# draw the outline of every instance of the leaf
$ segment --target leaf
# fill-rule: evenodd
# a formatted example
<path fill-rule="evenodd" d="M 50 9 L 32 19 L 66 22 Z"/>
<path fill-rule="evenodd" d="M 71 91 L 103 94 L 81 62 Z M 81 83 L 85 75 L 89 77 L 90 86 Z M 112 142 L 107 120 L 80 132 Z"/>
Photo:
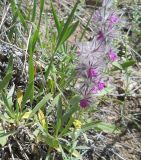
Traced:
<path fill-rule="evenodd" d="M 10 56 L 8 63 L 7 73 L 11 73 L 13 69 L 13 58 L 14 57 Z"/>
<path fill-rule="evenodd" d="M 120 70 L 122 70 L 122 68 L 121 64 L 118 63 L 120 62 L 114 62 L 111 64 L 115 67 L 111 70 L 113 71 Z"/>
<path fill-rule="evenodd" d="M 11 118 L 13 118 L 14 117 L 13 108 L 9 105 L 8 100 L 5 94 L 5 93 L 2 92 L 2 96 L 5 106 L 5 108 Z"/>
<path fill-rule="evenodd" d="M 18 16 L 22 24 L 27 32 L 28 32 L 28 27 L 24 17 L 23 16 L 19 9 L 17 7 L 17 10 Z"/>
<path fill-rule="evenodd" d="M 47 134 L 43 137 L 45 142 L 51 147 L 53 148 L 57 148 L 59 144 L 57 139 L 49 134 L 50 133 L 45 133 Z"/>
<path fill-rule="evenodd" d="M 57 136 L 60 129 L 62 125 L 62 118 L 63 114 L 62 107 L 62 101 L 60 96 L 58 101 L 57 108 L 57 123 L 55 129 L 56 127 L 55 135 Z"/>
<path fill-rule="evenodd" d="M 59 101 L 60 97 L 60 92 L 53 100 L 51 103 L 51 105 L 55 107 L 55 105 L 57 105 Z"/>
<path fill-rule="evenodd" d="M 74 121 L 74 118 L 72 117 L 71 116 L 68 122 L 65 126 L 65 128 L 62 128 L 62 131 L 59 135 L 59 137 L 61 137 L 69 132 L 69 130 L 72 125 Z"/>
<path fill-rule="evenodd" d="M 36 44 L 39 38 L 39 27 L 36 27 L 34 32 L 30 39 L 29 46 L 29 48 L 28 49 L 30 54 L 33 54 L 35 47 Z"/>
<path fill-rule="evenodd" d="M 61 25 L 59 21 L 58 17 L 54 8 L 53 4 L 51 2 L 51 5 L 53 16 L 55 23 L 58 33 L 58 35 L 60 35 L 61 27 Z"/>
<path fill-rule="evenodd" d="M 40 0 L 40 14 L 38 26 L 40 25 L 42 14 L 44 6 L 45 1 L 44 0 Z"/>
<path fill-rule="evenodd" d="M 83 160 L 81 155 L 77 150 L 73 150 L 72 155 L 75 157 L 81 159 L 79 160 Z"/>
<path fill-rule="evenodd" d="M 111 70 L 113 71 L 120 70 L 124 70 L 131 66 L 132 66 L 137 62 L 133 60 L 127 60 L 121 64 L 118 62 L 113 62 L 113 66 L 116 67 Z"/>
<path fill-rule="evenodd" d="M 78 21 L 74 23 L 73 23 L 69 26 L 67 31 L 63 38 L 61 43 L 64 43 L 75 31 L 79 23 L 79 21 Z"/>
<path fill-rule="evenodd" d="M 22 117 L 22 119 L 28 119 L 31 113 L 31 111 L 28 111 L 24 113 Z"/>
<path fill-rule="evenodd" d="M 12 96 L 13 96 L 15 88 L 15 85 L 13 85 L 10 89 L 8 93 L 7 98 L 9 105 L 11 105 L 12 107 L 13 103 Z"/>
<path fill-rule="evenodd" d="M 29 100 L 31 98 L 32 94 L 32 90 L 33 84 L 35 82 L 31 81 L 33 82 L 29 83 L 27 87 L 24 95 L 23 98 L 21 106 L 21 108 L 24 108 L 26 104 L 27 100 Z"/>
<path fill-rule="evenodd" d="M 8 84 L 10 80 L 12 77 L 13 61 L 13 57 L 11 55 L 8 62 L 7 74 L 6 72 L 6 74 L 2 81 L 0 81 L 0 91 L 4 89 Z"/>
<path fill-rule="evenodd" d="M 137 62 L 133 60 L 128 60 L 123 63 L 121 65 L 124 70 L 131 66 L 132 66 Z"/>
<path fill-rule="evenodd" d="M 85 125 L 83 125 L 81 130 L 83 131 L 83 132 L 91 129 L 95 129 L 99 131 L 102 131 L 106 133 L 120 133 L 120 131 L 115 125 L 104 122 L 98 121 L 99 122 L 94 122 L 88 123 Z"/>
<path fill-rule="evenodd" d="M 29 45 L 29 63 L 28 61 L 29 67 L 28 73 L 29 75 L 29 83 L 31 83 L 32 84 L 30 93 L 30 97 L 31 103 L 33 101 L 34 93 L 34 83 L 31 82 L 34 82 L 34 67 L 33 54 L 37 40 L 38 40 L 39 36 L 38 33 L 39 35 L 39 28 L 37 27 L 33 35 L 30 40 Z"/>
<path fill-rule="evenodd" d="M 81 97 L 76 95 L 72 97 L 70 101 L 70 105 L 73 106 L 79 105 L 77 104 L 79 103 L 81 98 L 79 98 Z"/>
<path fill-rule="evenodd" d="M 34 0 L 33 9 L 32 10 L 32 14 L 31 21 L 34 22 L 35 21 L 36 13 L 37 0 Z"/>
<path fill-rule="evenodd" d="M 8 136 L 3 136 L 5 137 L 0 138 L 0 143 L 3 147 L 7 142 L 7 140 Z"/>
<path fill-rule="evenodd" d="M 61 145 L 59 143 L 59 147 L 55 148 L 56 151 L 62 154 L 63 159 L 66 160 L 67 160 L 66 154 L 65 153 Z"/>
<path fill-rule="evenodd" d="M 68 148 L 70 147 L 64 146 L 62 147 L 66 150 L 68 150 L 66 151 L 70 153 L 75 157 L 80 159 L 78 160 L 83 160 L 81 154 L 76 150 L 74 148 L 72 152 L 72 149 Z"/>
<path fill-rule="evenodd" d="M 3 147 L 7 142 L 7 138 L 14 132 L 9 133 L 5 133 L 4 131 L 0 130 L 0 143 Z"/>
<path fill-rule="evenodd" d="M 73 106 L 75 107 L 70 107 L 70 108 L 66 114 L 65 113 L 62 119 L 63 120 L 63 124 L 69 123 L 68 122 L 68 121 L 74 112 L 75 113 L 78 109 L 80 107 L 77 106 Z"/>
<path fill-rule="evenodd" d="M 52 96 L 52 94 L 48 93 L 50 94 L 48 94 L 45 96 L 44 97 L 33 109 L 31 113 L 32 114 L 30 114 L 28 119 L 29 119 L 34 116 L 37 111 L 39 111 L 39 109 L 43 107 Z"/>
<path fill-rule="evenodd" d="M 65 37 L 67 30 L 68 32 L 68 27 L 69 27 L 72 21 L 74 15 L 74 11 L 75 12 L 78 5 L 79 1 L 77 1 L 72 10 L 63 28 L 61 33 L 60 34 L 59 38 L 58 36 L 58 41 L 55 49 L 55 53 L 56 51 L 62 42 L 63 38 L 64 40 L 64 35 Z"/>
<path fill-rule="evenodd" d="M 39 121 L 44 129 L 47 129 L 48 128 L 46 122 L 44 114 L 41 109 L 40 109 L 38 113 L 38 117 Z"/>
<path fill-rule="evenodd" d="M 6 74 L 6 76 L 2 79 L 4 80 L 0 81 L 0 91 L 6 87 L 10 80 L 12 76 L 12 73 L 10 73 Z"/>

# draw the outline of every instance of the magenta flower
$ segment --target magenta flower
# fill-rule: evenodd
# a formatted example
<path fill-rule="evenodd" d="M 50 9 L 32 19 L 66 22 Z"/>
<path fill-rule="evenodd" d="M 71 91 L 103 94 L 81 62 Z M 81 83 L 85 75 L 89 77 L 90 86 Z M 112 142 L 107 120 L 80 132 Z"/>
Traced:
<path fill-rule="evenodd" d="M 105 37 L 103 32 L 101 31 L 99 31 L 97 36 L 97 40 L 101 41 L 102 43 L 105 39 Z"/>
<path fill-rule="evenodd" d="M 118 13 L 111 8 L 112 6 L 112 0 L 103 0 L 103 4 L 102 5 L 99 9 L 95 11 L 93 16 L 94 26 L 95 33 L 93 38 L 91 41 L 81 42 L 76 45 L 80 48 L 77 51 L 77 56 L 78 56 L 76 60 L 77 64 L 77 69 L 76 67 L 78 78 L 79 78 L 78 83 L 80 84 L 76 86 L 79 92 L 83 97 L 80 101 L 80 107 L 82 108 L 86 108 L 90 106 L 92 102 L 97 101 L 97 96 L 99 96 L 101 91 L 106 87 L 106 81 L 107 74 L 105 74 L 105 69 L 111 66 L 112 65 L 108 65 L 109 62 L 112 62 L 118 59 L 117 53 L 114 51 L 118 48 L 114 44 L 115 41 L 118 36 L 118 24 L 119 20 Z"/>
<path fill-rule="evenodd" d="M 99 90 L 103 90 L 105 87 L 105 83 L 103 82 L 99 82 L 98 84 L 98 88 Z"/>
<path fill-rule="evenodd" d="M 109 26 L 110 28 L 115 24 L 119 22 L 119 17 L 117 17 L 117 16 L 112 14 L 109 18 Z"/>
<path fill-rule="evenodd" d="M 83 108 L 89 107 L 90 101 L 88 99 L 84 98 L 85 99 L 81 99 L 80 102 L 80 107 Z"/>
<path fill-rule="evenodd" d="M 113 52 L 111 48 L 108 53 L 109 59 L 112 61 L 118 60 L 116 59 L 118 58 L 116 53 L 114 51 Z"/>
<path fill-rule="evenodd" d="M 111 15 L 109 19 L 111 23 L 111 24 L 115 24 L 118 23 L 119 19 L 120 18 L 115 15 Z"/>
<path fill-rule="evenodd" d="M 97 76 L 97 72 L 96 69 L 92 68 L 90 68 L 87 72 L 89 78 L 96 77 Z"/>

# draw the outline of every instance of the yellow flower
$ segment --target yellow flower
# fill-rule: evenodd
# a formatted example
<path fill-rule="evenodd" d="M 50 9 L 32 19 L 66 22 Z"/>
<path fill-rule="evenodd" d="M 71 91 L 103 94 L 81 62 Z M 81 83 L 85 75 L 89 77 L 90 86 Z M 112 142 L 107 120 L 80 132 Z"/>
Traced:
<path fill-rule="evenodd" d="M 77 120 L 74 120 L 73 124 L 76 129 L 80 129 L 82 124 L 81 121 Z"/>
<path fill-rule="evenodd" d="M 18 102 L 20 109 L 21 107 L 21 106 L 23 98 L 23 91 L 20 89 L 18 89 L 17 94 L 17 102 Z"/>

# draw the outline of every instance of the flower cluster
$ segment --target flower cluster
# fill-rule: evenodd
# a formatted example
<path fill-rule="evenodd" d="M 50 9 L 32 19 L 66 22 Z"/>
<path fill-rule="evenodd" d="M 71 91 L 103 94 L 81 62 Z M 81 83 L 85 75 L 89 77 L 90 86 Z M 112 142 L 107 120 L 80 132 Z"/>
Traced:
<path fill-rule="evenodd" d="M 95 26 L 95 30 L 96 30 L 93 40 L 91 41 L 80 43 L 78 45 L 78 63 L 77 61 L 78 66 L 76 70 L 77 70 L 77 75 L 80 81 L 79 84 L 79 91 L 83 97 L 80 101 L 80 107 L 85 108 L 89 106 L 92 102 L 93 98 L 91 97 L 94 97 L 106 87 L 106 81 L 105 70 L 107 69 L 109 62 L 117 61 L 118 57 L 116 51 L 114 47 L 113 42 L 115 40 L 117 31 L 117 26 L 119 21 L 119 17 L 118 16 L 115 12 L 111 10 L 112 0 L 103 0 L 103 5 L 99 9 L 94 12 L 93 18 L 93 22 Z"/>

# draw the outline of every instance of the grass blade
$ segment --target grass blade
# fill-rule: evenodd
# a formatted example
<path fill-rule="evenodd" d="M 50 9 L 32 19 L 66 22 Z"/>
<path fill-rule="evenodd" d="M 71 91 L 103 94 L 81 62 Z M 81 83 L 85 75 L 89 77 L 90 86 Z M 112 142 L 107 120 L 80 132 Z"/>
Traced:
<path fill-rule="evenodd" d="M 71 12 L 66 22 L 60 35 L 58 39 L 57 46 L 56 44 L 55 53 L 56 51 L 62 42 L 63 38 L 64 40 L 64 35 L 65 35 L 68 29 L 68 27 L 69 27 L 71 23 L 75 12 L 79 2 L 78 0 L 75 5 L 74 6 L 74 7 Z"/>
<path fill-rule="evenodd" d="M 21 108 L 24 108 L 26 104 L 26 103 L 31 97 L 32 91 L 32 87 L 34 82 L 32 80 L 32 82 L 28 84 L 27 88 L 23 97 L 22 104 L 21 103 Z"/>
<path fill-rule="evenodd" d="M 58 17 L 54 8 L 53 4 L 51 2 L 51 5 L 53 16 L 55 23 L 58 33 L 58 35 L 60 35 L 61 27 L 60 23 L 58 19 Z"/>
<path fill-rule="evenodd" d="M 31 21 L 34 22 L 35 21 L 36 13 L 37 0 L 34 0 L 33 6 L 32 13 Z"/>
<path fill-rule="evenodd" d="M 35 107 L 32 111 L 28 118 L 29 119 L 34 116 L 37 111 L 39 111 L 39 109 L 41 109 L 47 102 L 52 96 L 52 94 L 48 93 L 50 94 L 48 94 L 45 96 L 44 97 Z"/>

